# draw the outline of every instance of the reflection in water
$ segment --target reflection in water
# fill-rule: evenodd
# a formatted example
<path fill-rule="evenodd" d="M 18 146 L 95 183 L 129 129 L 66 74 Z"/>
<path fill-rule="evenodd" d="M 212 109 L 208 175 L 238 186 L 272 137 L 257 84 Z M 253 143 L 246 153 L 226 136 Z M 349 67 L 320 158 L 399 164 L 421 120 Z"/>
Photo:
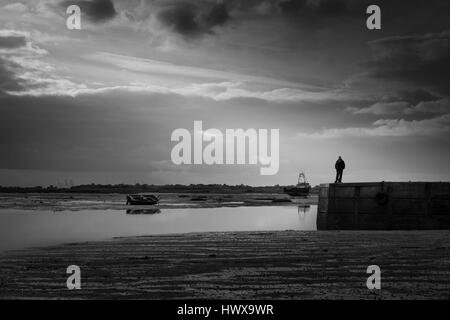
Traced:
<path fill-rule="evenodd" d="M 136 209 L 139 211 L 105 210 L 64 211 L 60 212 L 13 210 L 4 209 L 0 210 L 0 251 L 37 246 L 43 246 L 73 242 L 102 240 L 117 237 L 194 232 L 229 231 L 265 231 L 288 230 L 316 230 L 316 218 L 317 206 L 306 207 L 284 206 L 269 206 L 265 207 L 202 208 L 170 209 L 163 209 L 159 212 L 147 211 L 148 208 Z"/>
<path fill-rule="evenodd" d="M 308 211 L 309 213 L 310 205 L 302 205 L 297 207 L 298 208 L 298 212 L 299 216 L 301 214 L 304 216 Z"/>
<path fill-rule="evenodd" d="M 126 214 L 137 214 L 135 215 L 144 214 L 157 214 L 161 213 L 161 210 L 158 208 L 146 208 L 144 209 L 128 209 L 126 210 Z"/>
<path fill-rule="evenodd" d="M 307 216 L 308 213 L 309 215 L 310 209 L 310 205 L 301 205 L 303 206 L 298 206 L 297 213 L 298 213 L 299 225 L 303 225 L 307 224 L 306 220 Z"/>

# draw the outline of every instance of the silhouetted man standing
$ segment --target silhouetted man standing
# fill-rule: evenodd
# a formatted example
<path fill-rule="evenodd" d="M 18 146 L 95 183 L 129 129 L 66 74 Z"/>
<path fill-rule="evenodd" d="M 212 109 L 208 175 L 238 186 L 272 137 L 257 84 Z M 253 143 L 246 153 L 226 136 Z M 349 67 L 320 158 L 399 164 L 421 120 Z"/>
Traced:
<path fill-rule="evenodd" d="M 335 183 L 341 183 L 342 181 L 343 170 L 345 169 L 345 163 L 343 159 L 342 159 L 340 155 L 339 157 L 335 164 L 336 174 L 336 178 Z"/>

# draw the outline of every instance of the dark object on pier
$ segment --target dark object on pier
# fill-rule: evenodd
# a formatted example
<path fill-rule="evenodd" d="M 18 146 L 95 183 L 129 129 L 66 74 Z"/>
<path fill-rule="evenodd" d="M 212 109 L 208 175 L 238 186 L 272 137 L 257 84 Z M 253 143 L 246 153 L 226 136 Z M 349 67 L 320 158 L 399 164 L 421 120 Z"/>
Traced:
<path fill-rule="evenodd" d="M 367 182 L 365 183 L 348 183 L 324 184 L 320 186 L 317 224 L 318 230 L 409 230 L 450 229 L 450 182 Z"/>
<path fill-rule="evenodd" d="M 308 197 L 311 187 L 309 183 L 307 181 L 304 172 L 300 172 L 297 185 L 293 187 L 285 187 L 283 192 L 291 196 L 298 197 Z"/>
<path fill-rule="evenodd" d="M 154 195 L 145 195 L 135 194 L 133 195 L 127 195 L 126 200 L 127 198 L 127 205 L 156 205 L 159 201 L 159 197 L 158 197 Z"/>

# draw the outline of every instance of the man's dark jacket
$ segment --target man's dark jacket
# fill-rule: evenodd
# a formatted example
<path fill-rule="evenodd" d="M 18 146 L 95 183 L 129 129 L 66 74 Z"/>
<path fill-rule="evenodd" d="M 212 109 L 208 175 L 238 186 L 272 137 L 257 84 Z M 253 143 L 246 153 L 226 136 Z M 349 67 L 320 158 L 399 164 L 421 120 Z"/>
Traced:
<path fill-rule="evenodd" d="M 335 164 L 335 169 L 338 171 L 343 171 L 345 168 L 345 163 L 342 159 L 338 159 Z"/>

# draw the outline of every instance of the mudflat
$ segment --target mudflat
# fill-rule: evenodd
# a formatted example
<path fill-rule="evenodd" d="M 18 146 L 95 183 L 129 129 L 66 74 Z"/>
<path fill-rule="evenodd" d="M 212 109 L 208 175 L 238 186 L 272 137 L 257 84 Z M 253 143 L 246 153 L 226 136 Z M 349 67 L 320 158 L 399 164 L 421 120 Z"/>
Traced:
<path fill-rule="evenodd" d="M 5 299 L 27 298 L 36 299 L 46 298 L 69 299 L 308 299 L 450 299 L 450 231 L 282 231 L 278 232 L 245 232 L 199 233 L 118 238 L 109 241 L 77 243 L 0 254 L 0 298 Z M 69 265 L 78 265 L 81 269 L 81 290 L 68 290 L 66 286 L 67 277 L 66 270 Z M 378 265 L 381 269 L 381 290 L 369 290 L 365 284 L 369 276 L 366 272 L 368 265 Z"/>
<path fill-rule="evenodd" d="M 86 193 L 0 193 L 0 209 L 46 210 L 53 211 L 64 211 L 68 210 L 72 211 L 87 210 L 123 210 L 133 208 L 144 208 L 147 206 L 132 206 L 126 205 L 126 195 L 114 193 L 103 194 L 95 193 L 90 194 Z M 153 193 L 160 196 L 160 201 L 158 205 L 159 209 L 172 208 L 204 208 L 227 207 L 250 206 L 269 206 L 292 205 L 314 205 L 318 203 L 318 194 L 313 194 L 306 198 L 292 198 L 285 194 L 273 193 L 252 193 L 232 194 L 210 193 Z"/>

